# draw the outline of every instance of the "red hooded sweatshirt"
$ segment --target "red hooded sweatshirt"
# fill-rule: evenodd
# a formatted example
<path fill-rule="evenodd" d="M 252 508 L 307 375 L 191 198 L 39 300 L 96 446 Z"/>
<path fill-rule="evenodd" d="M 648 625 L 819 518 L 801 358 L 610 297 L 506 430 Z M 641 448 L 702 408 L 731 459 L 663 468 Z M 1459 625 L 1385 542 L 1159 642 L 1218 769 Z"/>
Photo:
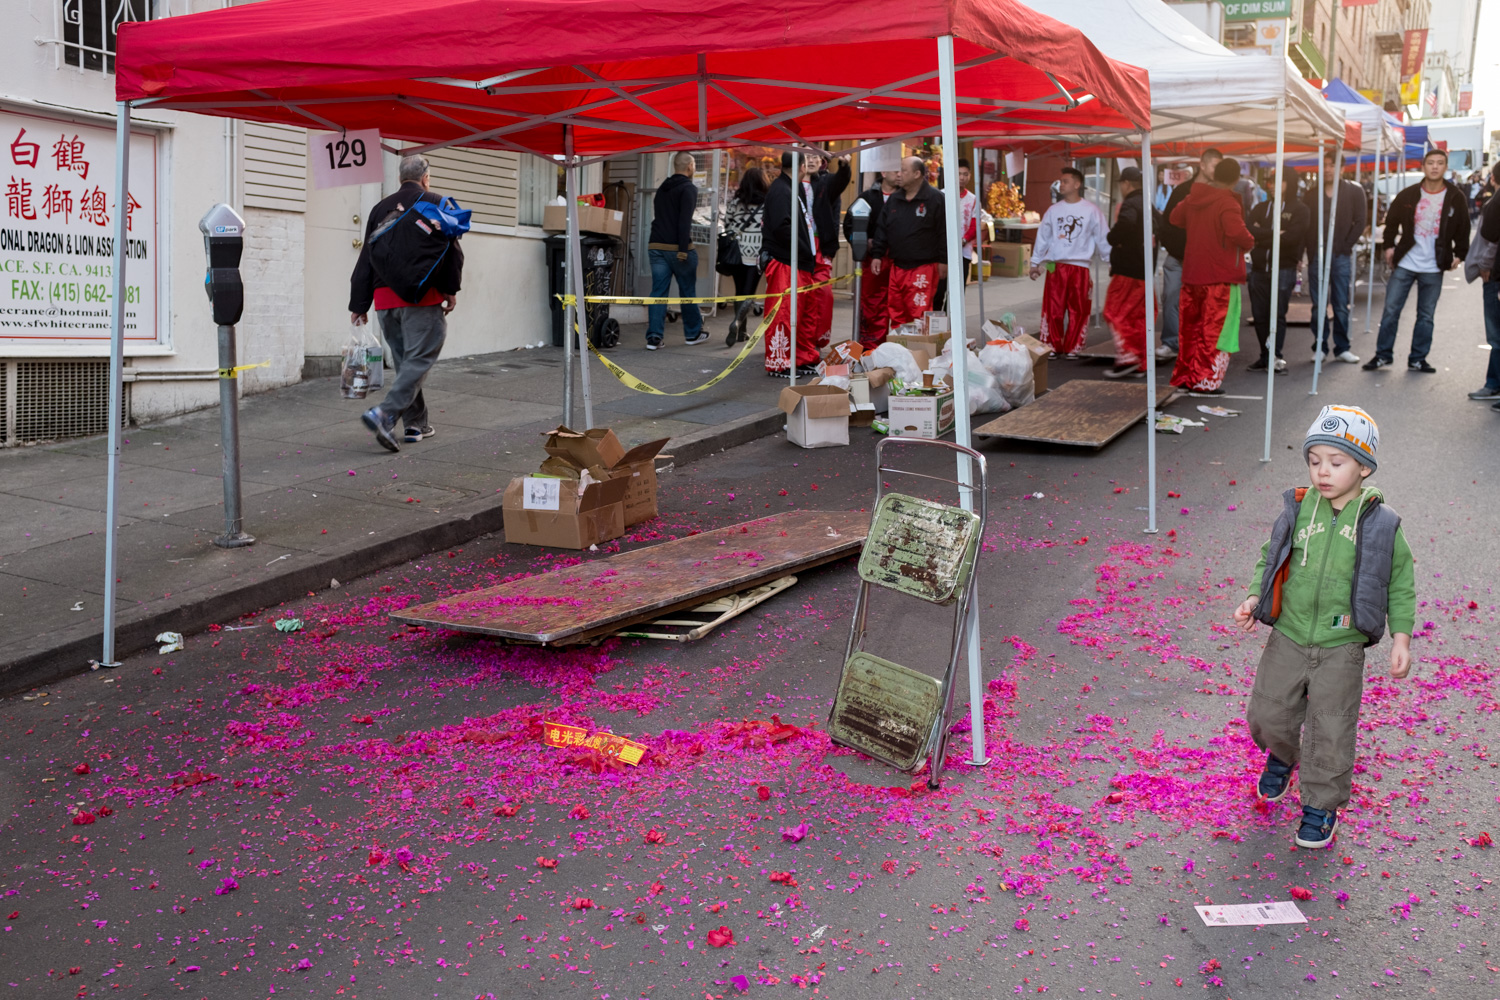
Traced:
<path fill-rule="evenodd" d="M 1214 187 L 1206 183 L 1194 183 L 1186 198 L 1174 208 L 1169 219 L 1171 224 L 1185 229 L 1187 234 L 1182 267 L 1183 283 L 1198 285 L 1243 283 L 1247 278 L 1242 254 L 1253 247 L 1254 241 L 1243 220 L 1241 198 L 1231 190 Z"/>

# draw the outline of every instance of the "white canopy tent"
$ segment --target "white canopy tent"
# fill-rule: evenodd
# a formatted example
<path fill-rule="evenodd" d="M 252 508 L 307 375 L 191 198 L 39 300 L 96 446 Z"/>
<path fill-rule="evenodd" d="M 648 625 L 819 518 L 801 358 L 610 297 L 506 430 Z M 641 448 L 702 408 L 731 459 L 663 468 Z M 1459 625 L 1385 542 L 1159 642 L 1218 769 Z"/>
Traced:
<path fill-rule="evenodd" d="M 1312 150 L 1341 146 L 1346 135 L 1343 113 L 1302 77 L 1285 58 L 1265 54 L 1239 55 L 1217 43 L 1160 0 L 1027 0 L 1034 10 L 1066 23 L 1085 26 L 1084 33 L 1108 57 L 1147 69 L 1151 82 L 1152 131 L 1139 134 L 1145 203 L 1152 204 L 1152 153 L 1191 154 L 1212 146 L 1231 156 L 1275 153 L 1276 168 L 1274 215 L 1280 217 L 1285 149 Z M 1147 350 L 1148 439 L 1148 533 L 1157 532 L 1155 351 Z M 1073 156 L 1134 156 L 1133 135 L 1072 145 Z M 1267 377 L 1265 449 L 1263 461 L 1269 461 L 1274 373 L 1273 365 Z M 1154 309 L 1146 309 L 1147 345 L 1154 343 Z M 1280 268 L 1280 237 L 1273 242 L 1272 270 Z M 1278 282 L 1271 282 L 1271 315 L 1277 315 Z M 1151 243 L 1150 216 L 1147 212 L 1147 245 Z M 1319 246 L 1326 234 L 1320 220 Z"/>

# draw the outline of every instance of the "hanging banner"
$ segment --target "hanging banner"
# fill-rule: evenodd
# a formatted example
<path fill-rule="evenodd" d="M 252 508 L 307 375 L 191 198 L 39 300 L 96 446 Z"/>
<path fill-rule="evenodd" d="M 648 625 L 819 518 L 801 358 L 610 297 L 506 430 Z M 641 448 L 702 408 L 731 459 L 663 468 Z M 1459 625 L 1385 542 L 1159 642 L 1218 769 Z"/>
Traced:
<path fill-rule="evenodd" d="M 1401 57 L 1400 80 L 1403 84 L 1420 74 L 1424 63 L 1428 29 L 1408 29 L 1404 34 Z"/>
<path fill-rule="evenodd" d="M 1400 102 L 1405 107 L 1420 103 L 1422 78 L 1419 72 L 1409 80 L 1399 84 Z"/>
<path fill-rule="evenodd" d="M 1222 5 L 1226 21 L 1247 21 L 1263 19 L 1285 19 L 1292 16 L 1292 0 L 1223 0 Z"/>
<path fill-rule="evenodd" d="M 1466 113 L 1471 110 L 1473 98 L 1473 89 L 1472 84 L 1464 84 L 1459 87 L 1457 109 L 1461 113 Z"/>
<path fill-rule="evenodd" d="M 0 228 L 0 351 L 31 356 L 58 348 L 86 348 L 68 353 L 108 355 L 113 317 L 113 265 L 115 222 L 122 209 L 127 215 L 126 273 L 124 337 L 127 346 L 159 344 L 157 316 L 158 246 L 156 143 L 152 133 L 131 134 L 130 190 L 123 208 L 113 190 L 116 140 L 113 129 L 5 110 L 0 112 L 0 173 L 5 185 L 5 212 Z"/>

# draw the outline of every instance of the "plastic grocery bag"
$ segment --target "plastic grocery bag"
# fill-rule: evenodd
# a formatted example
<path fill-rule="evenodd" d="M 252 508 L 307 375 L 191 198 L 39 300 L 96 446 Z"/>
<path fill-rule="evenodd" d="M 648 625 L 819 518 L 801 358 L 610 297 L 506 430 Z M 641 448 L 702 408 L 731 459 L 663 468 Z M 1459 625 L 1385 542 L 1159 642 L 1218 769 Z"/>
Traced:
<path fill-rule="evenodd" d="M 343 348 L 343 361 L 341 377 L 341 396 L 347 399 L 362 399 L 366 397 L 369 386 L 369 369 L 366 354 L 366 349 L 358 327 L 353 327 L 349 340 Z"/>
<path fill-rule="evenodd" d="M 922 373 L 911 351 L 902 345 L 885 341 L 866 357 L 866 366 L 869 371 L 878 368 L 890 368 L 895 370 L 897 378 L 909 385 L 920 385 Z"/>
<path fill-rule="evenodd" d="M 384 384 L 384 347 L 379 338 L 374 332 L 370 324 L 362 324 L 354 328 L 360 334 L 365 351 L 366 362 L 368 370 L 368 388 L 373 389 L 382 388 Z"/>
<path fill-rule="evenodd" d="M 980 364 L 995 378 L 999 389 L 1011 408 L 1027 405 L 1034 401 L 1034 378 L 1032 353 L 1022 344 L 1009 339 L 988 343 L 979 353 Z"/>

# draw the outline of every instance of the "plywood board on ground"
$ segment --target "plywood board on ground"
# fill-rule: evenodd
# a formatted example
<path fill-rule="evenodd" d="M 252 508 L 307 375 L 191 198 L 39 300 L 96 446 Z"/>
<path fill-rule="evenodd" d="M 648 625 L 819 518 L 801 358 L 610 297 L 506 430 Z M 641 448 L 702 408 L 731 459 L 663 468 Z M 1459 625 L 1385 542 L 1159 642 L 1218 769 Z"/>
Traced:
<path fill-rule="evenodd" d="M 1033 403 L 1005 414 L 975 429 L 973 433 L 976 439 L 1003 438 L 1082 447 L 1101 448 L 1146 416 L 1146 386 L 1139 380 L 1116 382 L 1086 379 L 1074 379 L 1056 388 Z M 1173 386 L 1158 386 L 1157 405 L 1162 406 L 1179 391 Z"/>
<path fill-rule="evenodd" d="M 623 628 L 859 552 L 868 531 L 870 514 L 856 511 L 794 511 L 762 518 L 598 559 L 406 609 L 390 616 L 396 621 L 544 644 L 574 644 L 611 634 Z"/>

